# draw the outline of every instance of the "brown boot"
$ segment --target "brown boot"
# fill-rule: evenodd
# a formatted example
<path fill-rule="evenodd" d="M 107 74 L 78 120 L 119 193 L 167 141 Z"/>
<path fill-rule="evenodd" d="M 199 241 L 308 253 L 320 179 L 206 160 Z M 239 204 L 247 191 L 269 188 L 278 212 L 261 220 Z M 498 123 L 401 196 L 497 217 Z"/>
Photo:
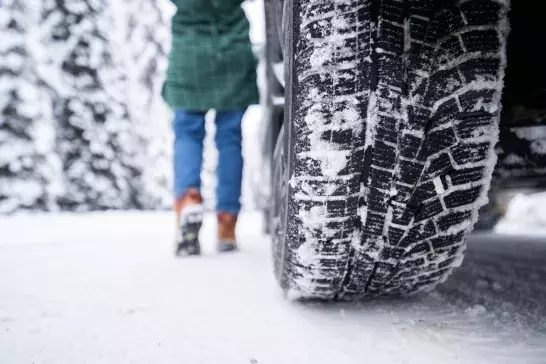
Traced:
<path fill-rule="evenodd" d="M 176 214 L 177 222 L 177 238 L 176 242 L 175 255 L 179 256 L 184 255 L 199 255 L 201 250 L 198 238 L 200 229 L 202 224 L 203 216 L 202 198 L 198 190 L 192 188 L 187 191 L 182 198 L 176 200 L 174 204 L 174 210 Z"/>
<path fill-rule="evenodd" d="M 223 212 L 218 213 L 218 248 L 217 246 L 219 252 L 228 252 L 233 251 L 237 249 L 235 231 L 237 220 L 237 215 Z"/>
<path fill-rule="evenodd" d="M 203 201 L 201 196 L 198 190 L 194 188 L 190 188 L 181 198 L 175 200 L 174 205 L 174 210 L 176 214 L 177 221 L 180 221 L 181 214 L 184 207 L 188 206 L 197 205 L 201 205 Z"/>

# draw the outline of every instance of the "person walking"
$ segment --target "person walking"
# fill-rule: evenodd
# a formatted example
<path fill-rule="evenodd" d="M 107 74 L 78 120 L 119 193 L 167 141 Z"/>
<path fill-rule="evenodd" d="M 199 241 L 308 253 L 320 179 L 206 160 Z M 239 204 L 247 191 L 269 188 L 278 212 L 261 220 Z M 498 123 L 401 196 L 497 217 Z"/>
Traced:
<path fill-rule="evenodd" d="M 202 198 L 200 193 L 203 144 L 205 133 L 205 115 L 211 108 L 216 111 L 215 118 L 216 130 L 215 141 L 219 154 L 217 173 L 218 177 L 217 194 L 218 252 L 236 251 L 235 229 L 240 208 L 240 201 L 243 163 L 241 121 L 248 106 L 259 102 L 256 80 L 256 63 L 249 38 L 249 23 L 241 6 L 243 0 L 171 0 L 178 9 L 172 20 L 172 47 L 163 95 L 167 103 L 175 112 L 173 127 L 175 136 L 174 149 L 174 208 L 178 228 L 176 250 L 176 255 L 198 255 L 201 251 L 198 238 L 203 213 Z"/>

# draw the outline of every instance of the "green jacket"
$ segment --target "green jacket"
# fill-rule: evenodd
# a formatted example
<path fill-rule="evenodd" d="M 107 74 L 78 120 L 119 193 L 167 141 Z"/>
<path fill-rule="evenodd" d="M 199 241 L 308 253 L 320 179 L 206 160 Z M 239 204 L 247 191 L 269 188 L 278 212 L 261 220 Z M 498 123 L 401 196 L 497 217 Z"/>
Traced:
<path fill-rule="evenodd" d="M 166 81 L 163 91 L 164 98 L 171 108 L 204 111 L 209 109 L 228 110 L 241 108 L 258 103 L 259 97 L 256 82 L 256 61 L 253 54 L 249 38 L 249 23 L 241 6 L 242 0 L 170 0 L 178 7 L 172 21 L 172 49 L 170 55 Z"/>

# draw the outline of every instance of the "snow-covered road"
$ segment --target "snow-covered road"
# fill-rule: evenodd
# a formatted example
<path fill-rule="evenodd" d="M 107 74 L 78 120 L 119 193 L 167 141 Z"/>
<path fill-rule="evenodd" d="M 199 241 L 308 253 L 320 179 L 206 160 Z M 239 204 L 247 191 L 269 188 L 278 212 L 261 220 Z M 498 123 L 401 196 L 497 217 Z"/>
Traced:
<path fill-rule="evenodd" d="M 218 256 L 213 252 L 214 219 L 209 215 L 203 234 L 205 253 L 204 257 L 180 260 L 172 257 L 173 221 L 167 213 L 106 213 L 82 215 L 23 216 L 0 219 L 0 363 L 211 363 L 310 364 L 335 363 L 546 363 L 546 239 L 488 235 L 478 235 L 471 238 L 466 260 L 447 283 L 431 294 L 409 300 L 385 300 L 357 303 L 297 303 L 284 299 L 271 274 L 268 238 L 261 233 L 261 220 L 257 214 L 243 214 L 239 231 L 242 251 L 234 255 Z"/>

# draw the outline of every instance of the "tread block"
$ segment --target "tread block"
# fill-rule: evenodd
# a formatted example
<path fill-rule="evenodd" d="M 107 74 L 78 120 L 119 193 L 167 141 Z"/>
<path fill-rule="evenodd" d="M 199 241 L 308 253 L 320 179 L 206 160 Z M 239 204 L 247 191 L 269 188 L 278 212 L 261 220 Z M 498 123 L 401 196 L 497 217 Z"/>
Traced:
<path fill-rule="evenodd" d="M 422 253 L 430 252 L 430 245 L 428 241 L 424 241 L 417 244 L 411 247 L 411 249 L 407 251 L 406 256 L 419 255 L 424 254 Z"/>
<path fill-rule="evenodd" d="M 479 81 L 484 79 L 486 80 L 495 81 L 498 77 L 498 73 L 501 66 L 501 62 L 499 58 L 485 58 L 481 57 L 483 58 L 469 60 L 459 65 L 458 68 L 465 79 L 465 82 Z"/>
<path fill-rule="evenodd" d="M 444 129 L 436 130 L 428 133 L 423 144 L 422 148 L 419 153 L 419 160 L 426 160 L 430 155 L 436 154 L 453 146 L 457 144 L 457 138 L 453 129 L 451 128 L 446 128 Z"/>
<path fill-rule="evenodd" d="M 350 10 L 346 12 L 338 11 L 338 14 L 336 14 L 336 20 L 333 24 L 335 28 L 334 31 L 339 35 L 353 34 L 358 32 L 359 25 L 357 22 L 357 13 Z"/>
<path fill-rule="evenodd" d="M 418 268 L 422 267 L 425 263 L 425 258 L 421 257 L 417 258 L 403 261 L 404 268 L 411 271 L 413 267 L 414 268 Z M 414 272 L 417 273 L 417 271 Z"/>
<path fill-rule="evenodd" d="M 423 204 L 423 206 L 415 218 L 415 221 L 418 222 L 429 219 L 430 218 L 437 215 L 443 211 L 443 207 L 439 199 L 434 199 Z"/>
<path fill-rule="evenodd" d="M 403 183 L 415 185 L 418 181 L 421 175 L 424 166 L 418 163 L 406 160 L 401 160 L 399 164 L 400 168 L 400 179 L 405 182 Z"/>
<path fill-rule="evenodd" d="M 458 97 L 463 111 L 478 111 L 475 109 L 482 110 L 488 112 L 492 105 L 494 105 L 494 97 L 497 91 L 493 89 L 485 89 L 481 90 L 473 90 L 469 91 Z M 497 108 L 497 105 L 494 106 Z"/>
<path fill-rule="evenodd" d="M 455 119 L 460 112 L 459 107 L 457 101 L 454 97 L 444 101 L 443 103 L 439 105 L 436 111 L 433 116 L 432 120 L 433 120 L 430 126 L 431 128 L 439 126 L 446 122 L 450 122 Z"/>
<path fill-rule="evenodd" d="M 305 6 L 302 10 L 303 14 L 303 18 L 311 18 L 334 11 L 334 3 L 327 1 L 314 1 L 305 4 Z"/>
<path fill-rule="evenodd" d="M 391 226 L 390 226 L 388 230 L 388 241 L 392 244 L 397 243 L 402 237 L 405 232 L 406 231 L 397 227 Z"/>
<path fill-rule="evenodd" d="M 377 58 L 378 58 L 378 76 L 381 83 L 402 89 L 403 77 L 403 65 L 402 61 L 400 57 L 385 53 L 380 53 Z"/>
<path fill-rule="evenodd" d="M 372 164 L 378 167 L 389 169 L 393 169 L 396 161 L 396 150 L 394 146 L 385 143 L 381 141 L 377 141 L 373 147 Z"/>
<path fill-rule="evenodd" d="M 411 39 L 417 40 L 420 41 L 424 41 L 426 36 L 429 22 L 423 19 L 414 16 L 410 16 L 410 35 Z"/>
<path fill-rule="evenodd" d="M 332 200 L 326 202 L 327 212 L 333 216 L 343 216 L 345 215 L 346 205 L 346 201 L 344 200 Z"/>
<path fill-rule="evenodd" d="M 401 98 L 399 94 L 385 85 L 378 85 L 379 96 L 377 102 L 378 110 L 385 114 L 392 114 L 397 112 L 395 111 L 401 110 Z M 381 120 L 385 116 L 380 115 Z M 392 118 L 387 116 L 390 120 Z"/>
<path fill-rule="evenodd" d="M 400 182 L 401 181 L 397 181 L 396 186 L 395 184 L 396 194 L 394 197 L 394 201 L 396 201 L 400 203 L 407 203 L 411 198 L 415 190 L 414 186 L 409 186 Z"/>
<path fill-rule="evenodd" d="M 405 206 L 401 206 L 397 204 L 394 204 L 390 206 L 393 208 L 393 212 L 392 221 L 393 223 L 398 225 L 407 226 L 410 222 L 413 217 L 413 215 Z"/>
<path fill-rule="evenodd" d="M 453 208 L 470 204 L 474 203 L 479 197 L 483 188 L 482 186 L 475 187 L 463 190 L 455 191 L 444 197 L 444 201 L 447 208 Z"/>
<path fill-rule="evenodd" d="M 333 14 L 332 16 L 321 18 L 317 20 L 313 21 L 309 23 L 305 26 L 301 28 L 302 39 L 315 40 L 320 40 L 328 37 L 332 34 L 333 28 L 332 24 Z"/>
<path fill-rule="evenodd" d="M 355 70 L 349 70 L 351 69 L 347 70 L 339 71 L 335 73 L 334 84 L 334 95 L 351 95 L 356 93 L 356 89 L 357 85 L 354 81 L 357 75 Z"/>
<path fill-rule="evenodd" d="M 473 168 L 468 168 L 459 170 L 455 170 L 450 173 L 449 176 L 451 180 L 452 184 L 456 186 L 472 182 L 476 182 L 483 179 L 486 171 L 486 167 L 477 167 Z"/>
<path fill-rule="evenodd" d="M 467 220 L 471 218 L 473 212 L 469 211 L 455 211 L 457 212 L 452 212 L 439 218 L 437 221 L 438 227 L 441 231 L 446 231 L 453 226 L 460 224 Z"/>
<path fill-rule="evenodd" d="M 488 151 L 491 143 L 486 142 L 484 143 L 473 143 L 461 144 L 456 146 L 452 148 L 452 155 L 455 161 L 459 165 L 463 165 L 469 163 L 476 163 L 485 161 L 488 157 Z"/>
<path fill-rule="evenodd" d="M 457 134 L 461 139 L 465 139 L 478 137 L 490 132 L 490 128 L 492 127 L 495 122 L 495 118 L 490 115 L 486 116 L 467 118 L 460 120 L 455 121 L 455 129 Z"/>
<path fill-rule="evenodd" d="M 449 152 L 445 151 L 433 157 L 430 161 L 430 163 L 426 173 L 427 178 L 433 178 L 437 176 L 445 173 L 452 170 L 453 166 L 451 160 L 449 156 Z"/>
<path fill-rule="evenodd" d="M 381 18 L 388 21 L 401 23 L 404 18 L 404 3 L 396 0 L 383 0 L 381 8 L 380 13 Z"/>
<path fill-rule="evenodd" d="M 409 69 L 407 75 L 407 80 L 406 85 L 410 91 L 410 95 L 424 95 L 428 86 L 428 82 L 429 78 L 422 75 L 413 71 L 413 69 Z M 413 105 L 408 105 L 408 111 L 410 115 L 409 123 L 414 124 L 414 122 L 412 122 L 411 109 L 417 106 Z M 412 60 L 416 57 L 410 56 L 410 60 L 411 64 L 418 64 L 418 61 Z M 430 113 L 430 110 L 426 109 L 426 116 L 427 120 Z"/>
<path fill-rule="evenodd" d="M 359 196 L 354 195 L 356 196 L 349 196 L 346 201 L 346 214 L 350 216 L 354 216 L 356 213 L 357 209 L 359 205 Z"/>
<path fill-rule="evenodd" d="M 352 141 L 353 136 L 353 132 L 352 128 L 347 130 L 333 130 L 324 132 L 321 136 L 321 140 L 329 141 L 333 143 L 342 144 L 344 145 Z"/>
<path fill-rule="evenodd" d="M 438 65 L 443 66 L 453 61 L 453 60 L 465 55 L 465 52 L 461 44 L 461 42 L 458 36 L 453 35 L 445 39 L 442 44 L 442 51 L 438 58 Z"/>
<path fill-rule="evenodd" d="M 414 192 L 412 197 L 412 201 L 416 202 L 420 202 L 434 197 L 437 196 L 437 192 L 436 192 L 434 183 L 431 181 L 426 181 L 428 182 L 421 183 L 418 188 L 416 188 Z"/>
<path fill-rule="evenodd" d="M 397 120 L 392 117 L 386 117 L 382 116 L 378 125 L 376 129 L 377 138 L 385 141 L 391 143 L 396 144 L 398 139 L 397 126 Z"/>
<path fill-rule="evenodd" d="M 320 162 L 316 159 L 310 158 L 299 158 L 294 161 L 294 165 L 295 175 L 299 176 L 322 177 L 323 175 L 321 166 Z"/>
<path fill-rule="evenodd" d="M 409 117 L 408 124 L 408 129 L 412 130 L 421 131 L 424 129 L 429 122 L 430 116 L 430 110 L 425 108 L 419 107 L 411 104 L 408 108 L 408 113 Z"/>
<path fill-rule="evenodd" d="M 329 232 L 330 235 L 329 235 L 331 239 L 341 239 L 343 238 L 342 234 L 343 230 L 343 227 L 341 223 L 333 221 L 330 221 L 326 223 L 326 228 Z"/>
<path fill-rule="evenodd" d="M 427 97 L 431 99 L 435 99 L 437 100 L 445 98 L 452 95 L 455 91 L 463 86 L 463 82 L 457 69 L 453 68 L 448 70 L 442 70 L 435 73 L 431 78 L 429 87 L 427 91 Z"/>
<path fill-rule="evenodd" d="M 296 71 L 298 74 L 302 74 L 306 72 L 314 72 L 317 74 L 321 73 L 321 71 L 311 69 L 310 64 L 310 60 L 316 50 L 312 47 L 308 47 L 299 53 L 299 60 L 295 62 L 296 67 Z M 324 67 L 332 67 L 333 63 L 331 58 L 324 61 Z"/>
<path fill-rule="evenodd" d="M 414 15 L 422 17 L 428 18 L 434 15 L 434 12 L 437 11 L 438 5 L 436 2 L 433 2 L 429 0 L 415 0 L 411 2 L 411 13 Z"/>
<path fill-rule="evenodd" d="M 351 62 L 355 60 L 359 53 L 358 45 L 357 40 L 358 36 L 350 37 L 351 38 L 340 39 L 338 44 L 336 46 L 334 56 L 334 64 L 340 64 L 346 62 Z"/>
<path fill-rule="evenodd" d="M 429 29 L 429 33 L 427 37 L 427 42 L 434 43 L 441 38 L 446 36 L 451 33 L 459 30 L 464 28 L 465 24 L 462 15 L 457 7 L 449 7 L 451 8 L 446 8 L 438 14 L 436 18 L 432 21 Z"/>
<path fill-rule="evenodd" d="M 383 170 L 377 168 L 372 165 L 370 168 L 370 172 L 371 182 L 370 187 L 386 190 L 389 190 L 390 188 L 392 176 L 392 172 Z"/>
<path fill-rule="evenodd" d="M 377 212 L 386 213 L 389 205 L 390 196 L 383 192 L 372 187 L 369 191 L 367 203 L 368 204 L 368 208 L 372 210 Z"/>
<path fill-rule="evenodd" d="M 400 241 L 398 245 L 400 247 L 406 248 L 412 244 L 420 241 L 425 240 L 435 235 L 436 235 L 436 230 L 431 220 L 418 224 L 416 224 L 410 228 L 403 240 Z"/>
<path fill-rule="evenodd" d="M 461 33 L 461 37 L 463 41 L 465 47 L 468 52 L 490 52 L 498 50 L 500 48 L 499 37 L 497 30 L 491 29 L 484 30 L 472 30 L 465 32 Z"/>
<path fill-rule="evenodd" d="M 333 76 L 327 73 L 323 73 L 319 74 L 312 74 L 308 76 L 299 82 L 298 87 L 299 91 L 297 97 L 299 102 L 304 105 L 309 102 L 309 90 L 313 89 L 320 90 L 319 99 L 312 100 L 313 103 L 308 106 L 313 106 L 317 103 L 321 104 L 319 103 L 323 100 L 321 98 L 333 94 L 333 87 L 334 83 Z"/>
<path fill-rule="evenodd" d="M 401 139 L 400 147 L 401 151 L 400 152 L 403 157 L 412 159 L 416 157 L 419 151 L 422 139 L 412 134 L 404 134 Z"/>
<path fill-rule="evenodd" d="M 453 256 L 439 263 L 438 264 L 438 268 L 442 269 L 434 273 L 431 273 L 429 276 L 433 278 L 444 274 L 453 263 L 456 258 L 457 257 Z"/>
<path fill-rule="evenodd" d="M 380 32 L 380 38 L 378 44 L 381 49 L 398 54 L 403 54 L 404 38 L 404 30 L 402 26 L 397 24 L 394 24 L 386 20 L 382 25 Z M 395 19 L 400 21 L 402 17 L 400 13 L 397 19 Z"/>
<path fill-rule="evenodd" d="M 493 1 L 469 1 L 461 4 L 460 7 L 467 21 L 469 26 L 476 26 L 488 24 L 495 24 L 499 22 L 500 18 L 500 4 Z"/>
<path fill-rule="evenodd" d="M 430 241 L 433 247 L 438 254 L 439 250 L 448 248 L 447 254 L 451 255 L 452 254 L 456 253 L 458 248 L 453 249 L 452 247 L 458 245 L 463 240 L 466 232 L 462 231 L 461 232 L 454 234 L 441 235 L 431 238 Z"/>
<path fill-rule="evenodd" d="M 368 211 L 366 221 L 363 230 L 364 235 L 368 237 L 373 236 L 380 236 L 382 235 L 385 217 L 385 214 L 372 211 Z"/>

